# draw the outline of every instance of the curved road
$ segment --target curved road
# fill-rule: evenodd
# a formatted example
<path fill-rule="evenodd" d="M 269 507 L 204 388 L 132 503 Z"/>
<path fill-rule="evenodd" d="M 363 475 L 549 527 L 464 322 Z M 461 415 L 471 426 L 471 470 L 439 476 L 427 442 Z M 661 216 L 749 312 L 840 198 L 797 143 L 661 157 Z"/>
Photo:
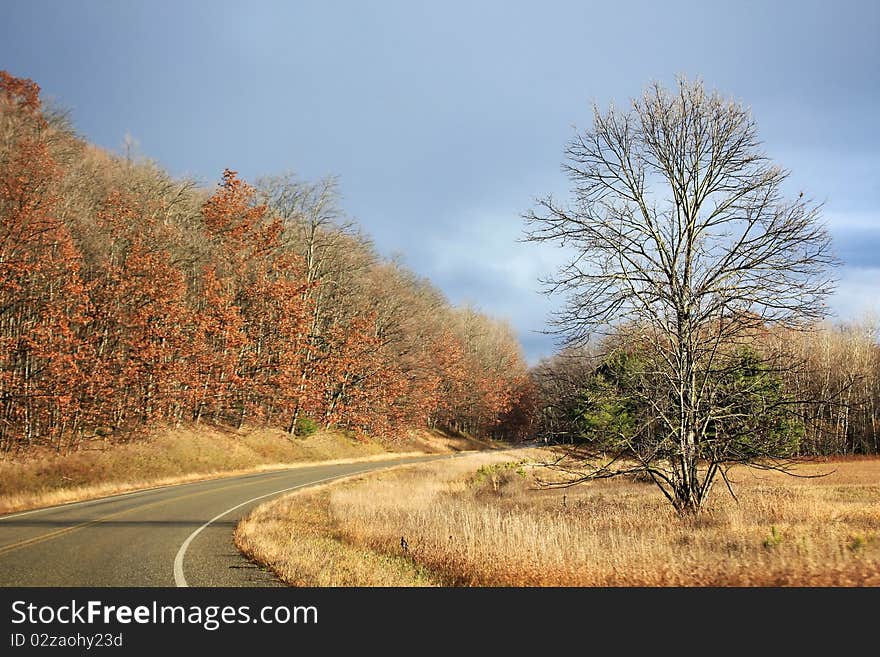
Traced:
<path fill-rule="evenodd" d="M 242 557 L 231 540 L 235 523 L 257 505 L 281 493 L 352 474 L 441 457 L 426 456 L 347 464 L 319 465 L 183 484 L 14 514 L 0 517 L 0 586 L 280 586 L 272 574 L 262 571 Z"/>

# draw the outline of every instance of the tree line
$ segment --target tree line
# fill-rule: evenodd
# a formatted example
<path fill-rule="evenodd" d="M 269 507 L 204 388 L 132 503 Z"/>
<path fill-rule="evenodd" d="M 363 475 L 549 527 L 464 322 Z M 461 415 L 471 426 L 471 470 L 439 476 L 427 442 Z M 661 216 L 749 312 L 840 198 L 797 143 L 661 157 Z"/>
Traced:
<path fill-rule="evenodd" d="M 763 426 L 745 426 L 756 433 L 769 427 L 793 440 L 789 454 L 795 456 L 880 454 L 880 346 L 876 321 L 866 320 L 853 323 L 822 323 L 807 331 L 771 330 L 749 345 L 740 348 L 731 373 L 747 384 L 738 400 L 747 417 Z M 635 419 L 640 411 L 638 395 L 632 388 L 644 363 L 640 360 L 638 344 L 626 340 L 626 333 L 583 347 L 569 347 L 541 361 L 530 370 L 530 393 L 525 407 L 529 432 L 551 444 L 573 444 L 596 439 L 597 433 L 631 435 L 636 431 Z M 759 397 L 763 408 L 755 406 Z"/>
<path fill-rule="evenodd" d="M 43 447 L 70 452 L 93 440 L 131 440 L 157 424 L 210 423 L 240 427 L 246 424 L 281 428 L 295 435 L 330 425 L 390 438 L 410 428 L 436 426 L 483 434 L 500 432 L 528 378 L 519 345 L 508 325 L 468 307 L 453 307 L 435 287 L 398 263 L 380 258 L 370 241 L 340 209 L 337 181 L 331 178 L 309 183 L 288 174 L 248 183 L 228 169 L 214 190 L 172 177 L 148 159 L 110 154 L 77 137 L 65 113 L 43 107 L 37 83 L 0 73 L 0 452 L 21 452 Z"/>

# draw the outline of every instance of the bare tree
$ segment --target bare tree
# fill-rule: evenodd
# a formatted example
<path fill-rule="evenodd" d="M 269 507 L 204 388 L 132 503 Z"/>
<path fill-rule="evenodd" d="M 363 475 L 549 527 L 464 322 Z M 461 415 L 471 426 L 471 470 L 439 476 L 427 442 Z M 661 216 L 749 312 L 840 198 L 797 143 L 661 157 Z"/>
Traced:
<path fill-rule="evenodd" d="M 569 344 L 583 344 L 589 337 L 626 328 L 630 344 L 640 346 L 638 382 L 630 382 L 648 410 L 630 433 L 578 445 L 562 455 L 555 465 L 571 475 L 567 482 L 635 473 L 647 474 L 680 512 L 698 513 L 719 473 L 726 480 L 729 466 L 746 461 L 765 467 L 779 467 L 787 451 L 775 440 L 742 434 L 754 424 L 742 421 L 755 407 L 740 404 L 744 396 L 764 394 L 757 390 L 730 391 L 736 350 L 770 325 L 804 328 L 825 314 L 824 298 L 832 290 L 830 239 L 820 221 L 820 208 L 802 195 L 787 201 L 782 191 L 789 172 L 772 164 L 762 150 L 750 112 L 740 104 L 705 90 L 702 83 L 681 79 L 673 92 L 653 83 L 626 111 L 594 109 L 593 129 L 577 135 L 567 148 L 564 169 L 573 184 L 571 205 L 561 205 L 548 196 L 527 216 L 527 240 L 558 242 L 574 248 L 575 256 L 548 282 L 548 291 L 567 293 L 567 304 L 557 317 L 557 329 Z"/>

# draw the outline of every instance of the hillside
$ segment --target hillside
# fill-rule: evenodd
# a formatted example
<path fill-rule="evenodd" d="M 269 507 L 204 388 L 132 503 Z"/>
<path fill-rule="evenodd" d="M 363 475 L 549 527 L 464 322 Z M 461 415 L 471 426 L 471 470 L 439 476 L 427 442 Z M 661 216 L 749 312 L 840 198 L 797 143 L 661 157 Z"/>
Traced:
<path fill-rule="evenodd" d="M 510 326 L 475 310 L 452 306 L 438 289 L 399 264 L 379 257 L 366 234 L 342 211 L 335 179 L 306 182 L 289 175 L 259 180 L 253 187 L 229 168 L 211 188 L 173 177 L 149 159 L 111 154 L 80 139 L 63 113 L 44 111 L 37 83 L 0 72 L 0 392 L 0 453 L 18 458 L 46 449 L 63 454 L 146 439 L 155 426 L 191 427 L 194 433 L 256 426 L 297 436 L 335 427 L 392 444 L 413 429 L 446 428 L 481 435 L 511 433 L 504 423 L 525 382 L 526 365 Z"/>

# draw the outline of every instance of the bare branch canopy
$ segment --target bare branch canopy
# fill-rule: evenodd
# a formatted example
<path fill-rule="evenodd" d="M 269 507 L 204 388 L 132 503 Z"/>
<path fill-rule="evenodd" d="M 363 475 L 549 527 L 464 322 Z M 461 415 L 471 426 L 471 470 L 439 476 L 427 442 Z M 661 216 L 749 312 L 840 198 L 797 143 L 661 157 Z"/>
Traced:
<path fill-rule="evenodd" d="M 527 240 L 565 244 L 576 253 L 547 283 L 549 293 L 565 294 L 567 302 L 554 321 L 569 345 L 581 345 L 594 336 L 627 332 L 642 354 L 638 389 L 649 409 L 636 438 L 630 435 L 624 472 L 632 468 L 632 459 L 654 479 L 679 509 L 698 510 L 725 462 L 780 456 L 776 449 L 756 450 L 754 440 L 747 459 L 737 453 L 733 436 L 720 436 L 735 425 L 719 406 L 721 373 L 729 369 L 734 348 L 768 326 L 806 327 L 826 314 L 825 299 L 833 289 L 831 240 L 821 220 L 821 207 L 801 193 L 789 199 L 784 192 L 789 172 L 772 163 L 762 150 L 754 120 L 746 108 L 697 82 L 680 79 L 674 91 L 652 83 L 627 111 L 594 109 L 592 130 L 578 133 L 566 148 L 564 169 L 573 185 L 569 204 L 545 197 L 526 216 Z M 610 468 L 604 466 L 592 475 L 607 476 Z"/>

